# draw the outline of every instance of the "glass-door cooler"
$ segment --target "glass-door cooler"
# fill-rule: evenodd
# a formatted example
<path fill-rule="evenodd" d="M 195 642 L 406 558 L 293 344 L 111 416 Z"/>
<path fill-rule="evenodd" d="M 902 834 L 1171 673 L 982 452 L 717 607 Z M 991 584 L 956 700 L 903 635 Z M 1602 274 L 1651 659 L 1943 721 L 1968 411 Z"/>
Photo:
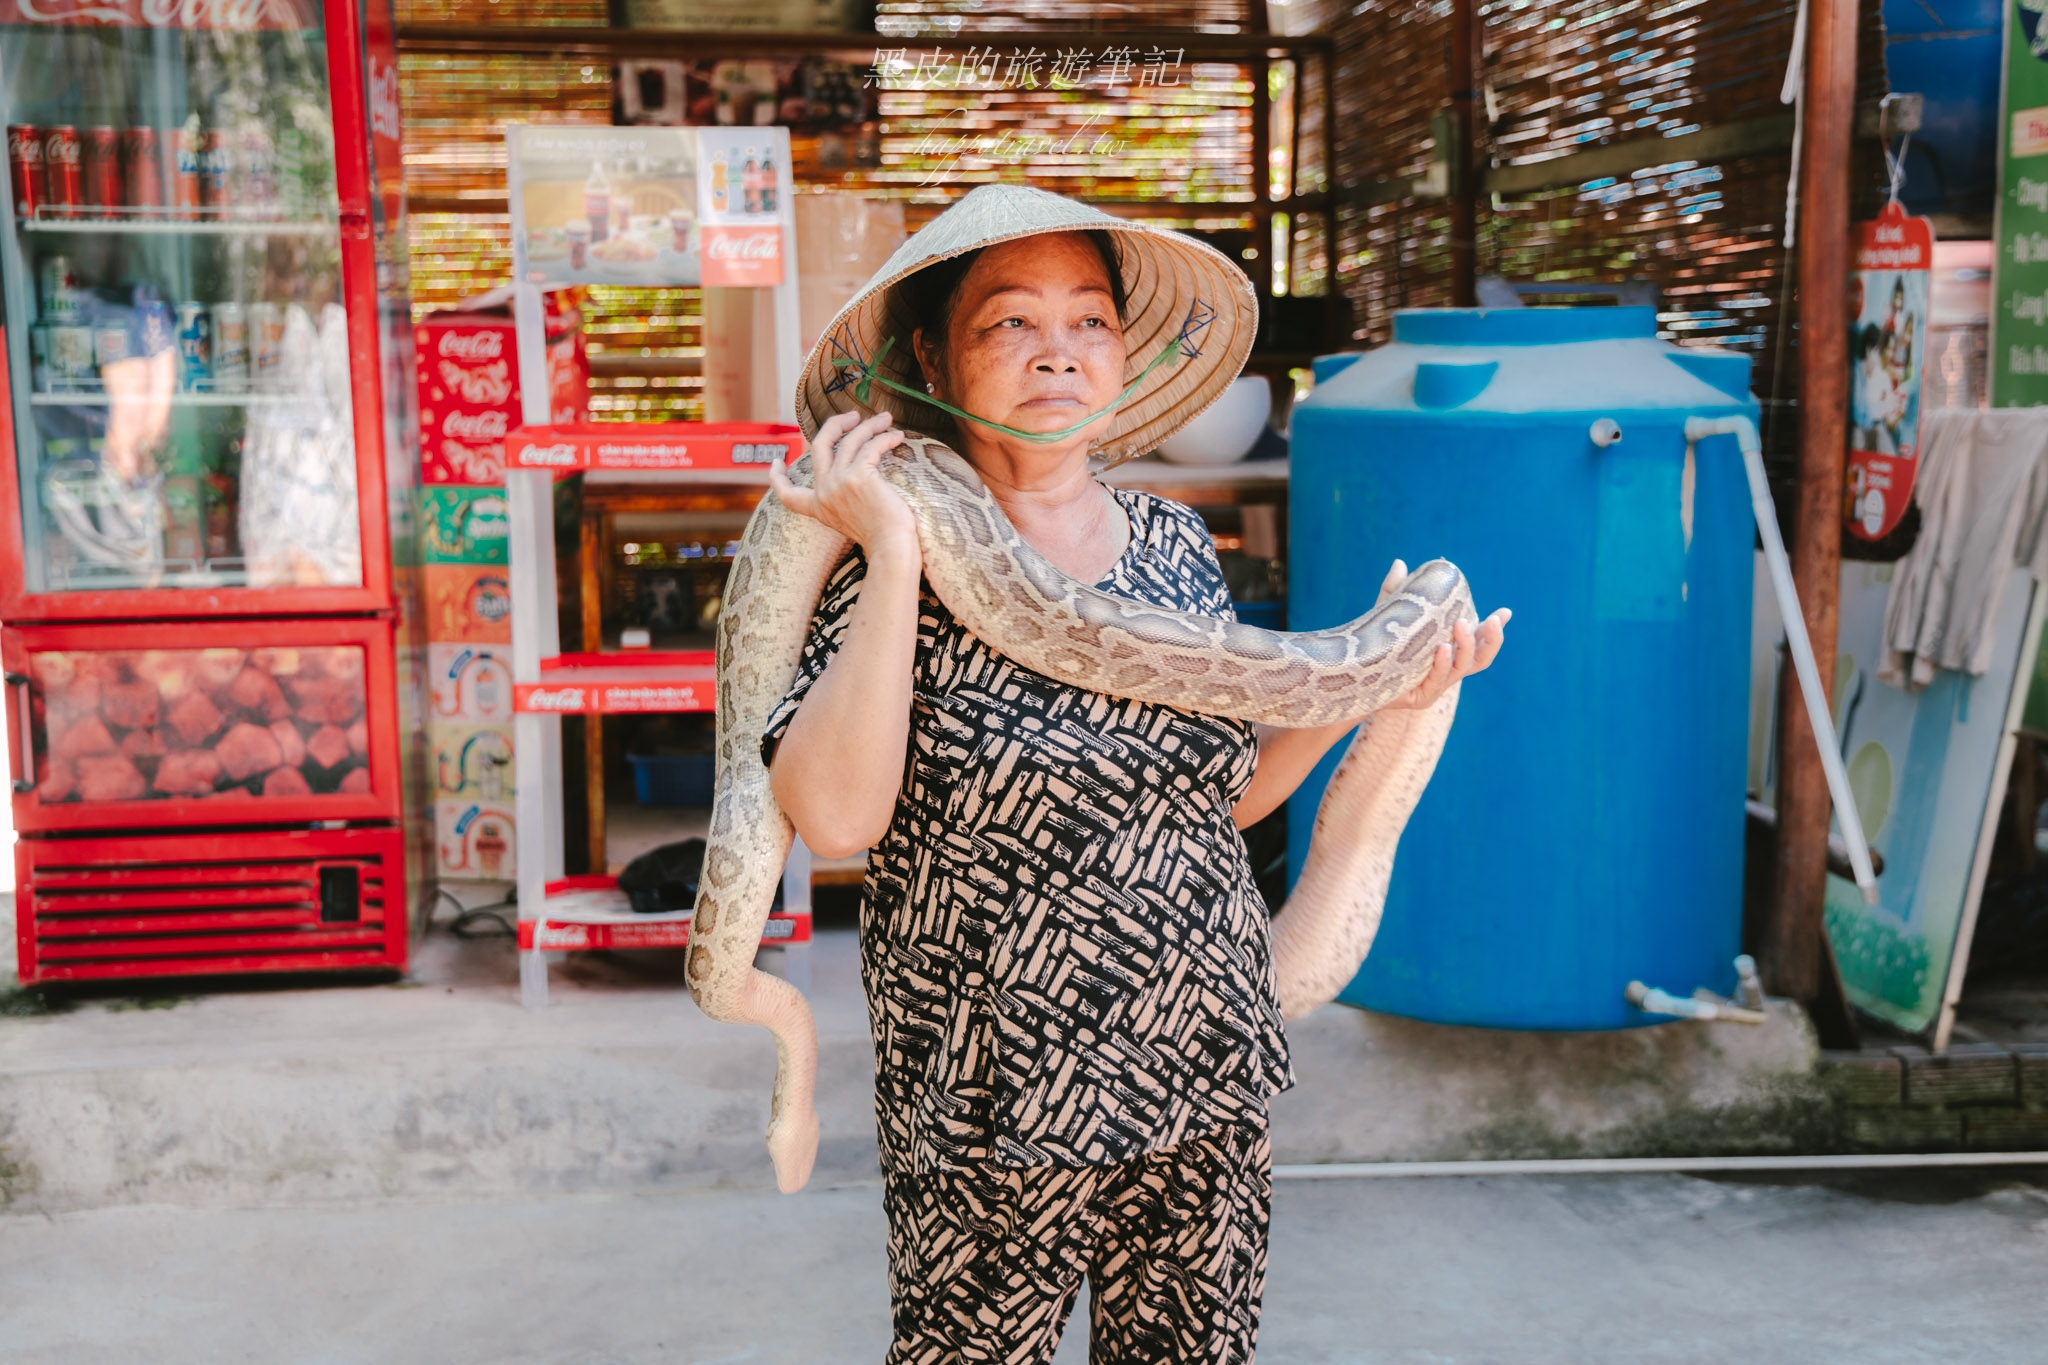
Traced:
<path fill-rule="evenodd" d="M 423 775 L 415 733 L 422 708 L 410 528 L 412 450 L 407 412 L 409 349 L 391 28 L 380 0 L 0 0 L 0 114 L 6 125 L 8 172 L 0 212 L 0 654 L 6 665 L 22 979 L 403 966 L 422 885 Z"/>

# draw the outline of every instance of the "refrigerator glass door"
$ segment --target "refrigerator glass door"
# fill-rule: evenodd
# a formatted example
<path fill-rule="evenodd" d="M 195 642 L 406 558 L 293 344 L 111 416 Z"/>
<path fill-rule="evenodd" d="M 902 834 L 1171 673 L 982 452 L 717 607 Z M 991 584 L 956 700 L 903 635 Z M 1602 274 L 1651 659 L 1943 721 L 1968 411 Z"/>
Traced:
<path fill-rule="evenodd" d="M 0 0 L 0 104 L 10 148 L 0 258 L 13 419 L 24 593 L 33 595 L 162 589 L 352 589 L 365 582 L 327 40 L 318 0 L 108 0 L 107 4 Z"/>
<path fill-rule="evenodd" d="M 400 804 L 395 721 L 374 699 L 390 696 L 395 683 L 391 625 L 371 617 L 344 620 L 124 626 L 44 626 L 0 629 L 0 658 L 4 658 L 16 827 L 25 832 L 395 818 Z"/>

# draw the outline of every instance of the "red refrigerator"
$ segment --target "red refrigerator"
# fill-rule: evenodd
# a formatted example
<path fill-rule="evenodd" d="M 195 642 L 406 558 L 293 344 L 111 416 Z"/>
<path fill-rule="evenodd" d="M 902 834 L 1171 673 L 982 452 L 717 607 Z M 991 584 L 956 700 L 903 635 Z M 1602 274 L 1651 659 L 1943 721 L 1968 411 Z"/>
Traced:
<path fill-rule="evenodd" d="M 15 824 L 18 958 L 24 982 L 402 967 L 431 891 L 413 517 L 414 400 L 393 26 L 385 0 L 0 0 L 0 98 L 10 154 L 0 238 L 0 300 L 7 379 L 0 387 L 0 629 Z"/>

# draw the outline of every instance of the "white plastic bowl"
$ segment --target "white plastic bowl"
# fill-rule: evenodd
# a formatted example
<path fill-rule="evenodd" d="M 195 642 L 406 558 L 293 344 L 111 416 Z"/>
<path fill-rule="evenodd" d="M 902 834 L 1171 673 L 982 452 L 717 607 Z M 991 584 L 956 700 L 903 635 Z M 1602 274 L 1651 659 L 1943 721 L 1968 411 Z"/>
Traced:
<path fill-rule="evenodd" d="M 1272 407 L 1271 388 L 1263 376 L 1240 376 L 1214 404 L 1159 446 L 1159 454 L 1166 460 L 1185 465 L 1220 466 L 1243 460 L 1256 443 L 1270 416 Z"/>

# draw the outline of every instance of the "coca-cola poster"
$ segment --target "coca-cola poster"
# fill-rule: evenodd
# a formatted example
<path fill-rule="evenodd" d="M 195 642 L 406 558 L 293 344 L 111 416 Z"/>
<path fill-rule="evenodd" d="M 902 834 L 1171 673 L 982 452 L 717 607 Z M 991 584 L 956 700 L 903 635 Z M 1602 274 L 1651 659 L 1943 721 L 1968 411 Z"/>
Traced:
<path fill-rule="evenodd" d="M 705 286 L 769 287 L 783 282 L 783 246 L 790 191 L 788 131 L 784 128 L 717 128 L 697 128 L 701 171 L 697 180 L 698 213 L 702 223 L 702 281 Z"/>
<path fill-rule="evenodd" d="M 527 124 L 506 129 L 514 267 L 518 278 L 539 284 L 704 285 L 766 286 L 781 283 L 791 214 L 789 140 L 786 128 L 587 127 Z"/>

